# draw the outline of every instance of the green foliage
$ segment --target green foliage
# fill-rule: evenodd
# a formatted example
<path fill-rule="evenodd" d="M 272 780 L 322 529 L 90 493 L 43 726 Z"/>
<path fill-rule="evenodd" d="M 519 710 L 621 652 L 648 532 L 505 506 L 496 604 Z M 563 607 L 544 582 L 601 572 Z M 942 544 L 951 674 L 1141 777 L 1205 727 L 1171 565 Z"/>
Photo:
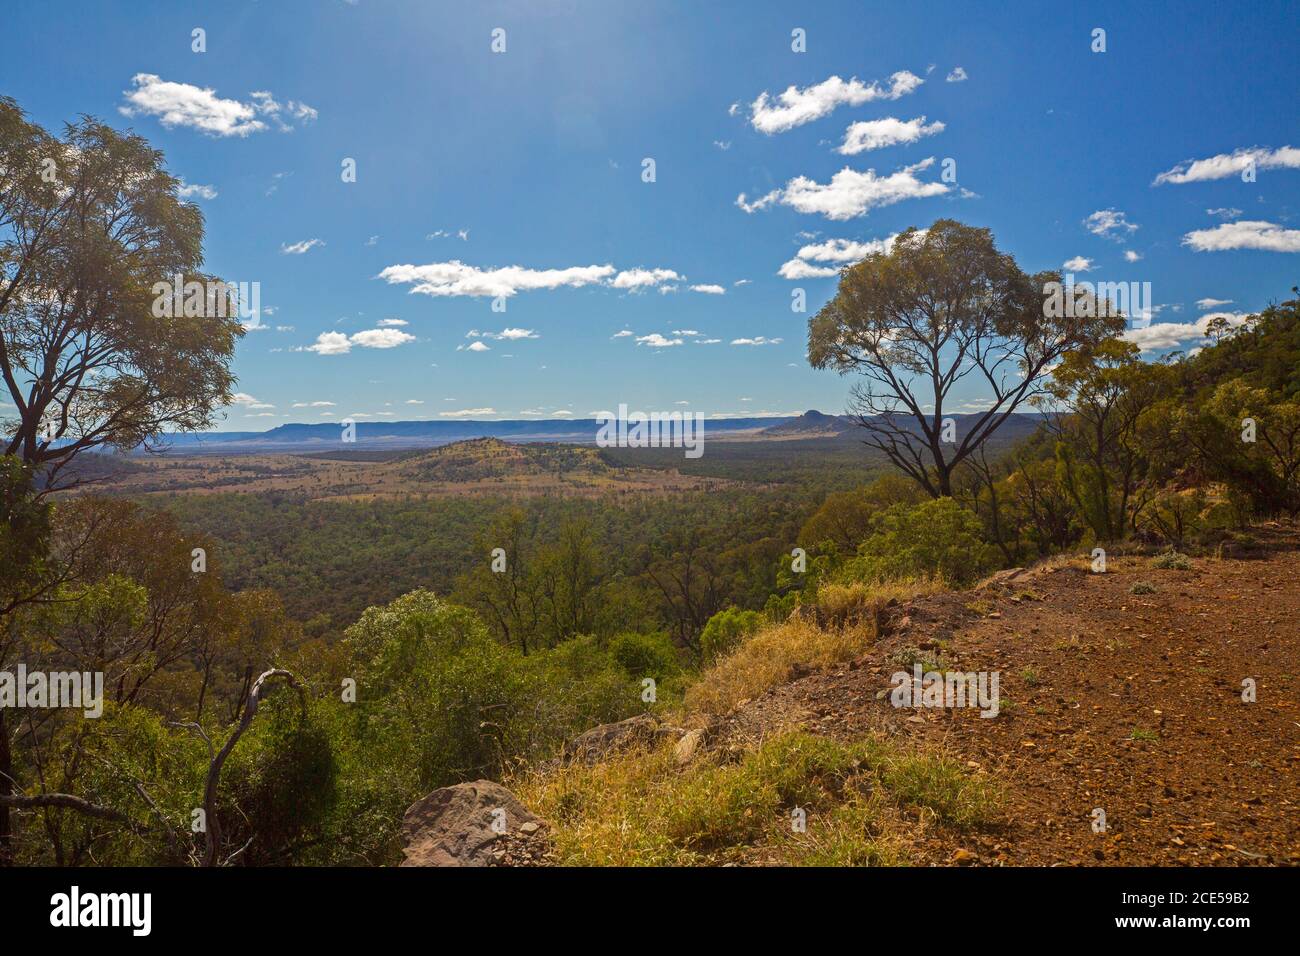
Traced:
<path fill-rule="evenodd" d="M 609 642 L 609 651 L 612 658 L 629 677 L 639 681 L 647 677 L 662 681 L 679 673 L 681 669 L 678 650 L 667 635 L 662 633 L 641 633 L 631 632 L 616 636 Z"/>
<path fill-rule="evenodd" d="M 955 584 L 969 583 L 997 566 L 996 549 L 983 541 L 979 518 L 950 498 L 937 498 L 915 506 L 895 505 L 881 514 L 877 529 L 861 545 L 858 557 L 845 563 L 837 576 L 841 580 L 871 583 L 904 578 L 937 577 Z"/>
<path fill-rule="evenodd" d="M 701 656 L 706 661 L 711 661 L 727 653 L 762 626 L 766 619 L 765 615 L 755 612 L 734 607 L 730 607 L 714 615 L 707 623 L 701 637 Z"/>
<path fill-rule="evenodd" d="M 1185 571 L 1192 569 L 1192 563 L 1188 556 L 1175 550 L 1171 550 L 1152 559 L 1149 563 L 1151 567 L 1156 569 Z"/>

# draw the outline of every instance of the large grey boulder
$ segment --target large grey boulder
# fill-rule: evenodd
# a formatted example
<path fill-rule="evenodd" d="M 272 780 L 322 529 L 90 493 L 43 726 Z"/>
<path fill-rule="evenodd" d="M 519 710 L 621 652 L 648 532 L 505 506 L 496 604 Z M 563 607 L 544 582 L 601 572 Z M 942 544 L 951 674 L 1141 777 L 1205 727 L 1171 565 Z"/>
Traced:
<path fill-rule="evenodd" d="M 403 866 L 493 866 L 503 861 L 503 846 L 510 843 L 538 838 L 545 828 L 544 821 L 529 812 L 508 789 L 488 779 L 439 788 L 414 804 L 404 814 L 402 830 L 405 841 Z"/>

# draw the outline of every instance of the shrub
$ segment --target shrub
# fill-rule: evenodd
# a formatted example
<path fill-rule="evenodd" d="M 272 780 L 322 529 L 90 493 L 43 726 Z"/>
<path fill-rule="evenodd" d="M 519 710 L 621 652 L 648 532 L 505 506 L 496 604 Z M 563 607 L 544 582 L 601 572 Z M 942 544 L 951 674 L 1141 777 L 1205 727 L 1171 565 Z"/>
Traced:
<path fill-rule="evenodd" d="M 876 583 L 893 579 L 934 577 L 959 585 L 977 580 L 999 565 L 996 549 L 982 539 L 980 518 L 950 498 L 938 498 L 913 506 L 902 504 L 892 506 L 880 516 L 878 529 L 861 544 L 858 557 L 845 563 L 838 577 L 842 580 Z"/>
<path fill-rule="evenodd" d="M 1129 593 L 1135 595 L 1146 595 L 1156 593 L 1156 588 L 1150 583 L 1141 581 L 1133 584 L 1129 589 Z"/>
<path fill-rule="evenodd" d="M 764 615 L 758 612 L 730 607 L 715 614 L 710 618 L 702 632 L 700 642 L 702 658 L 706 661 L 712 661 L 735 648 L 747 637 L 759 629 L 764 624 Z"/>
<path fill-rule="evenodd" d="M 647 677 L 661 681 L 680 673 L 678 652 L 668 635 L 661 633 L 642 633 L 630 632 L 614 637 L 609 644 L 609 651 L 612 658 L 629 677 L 639 681 Z"/>
<path fill-rule="evenodd" d="M 1192 569 L 1192 563 L 1188 556 L 1175 550 L 1171 550 L 1154 558 L 1149 562 L 1151 567 L 1158 569 L 1186 571 Z"/>

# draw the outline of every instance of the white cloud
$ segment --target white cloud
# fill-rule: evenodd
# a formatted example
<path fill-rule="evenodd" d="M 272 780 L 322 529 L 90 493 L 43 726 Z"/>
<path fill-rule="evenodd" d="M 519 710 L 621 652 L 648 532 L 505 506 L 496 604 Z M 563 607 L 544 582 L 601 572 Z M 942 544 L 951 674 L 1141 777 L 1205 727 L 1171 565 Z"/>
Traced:
<path fill-rule="evenodd" d="M 1144 327 L 1127 329 L 1120 337 L 1136 344 L 1145 352 L 1161 351 L 1178 347 L 1190 342 L 1202 342 L 1206 337 L 1209 324 L 1216 319 L 1224 318 L 1231 327 L 1241 326 L 1250 313 L 1217 312 L 1204 314 L 1192 323 L 1157 323 Z"/>
<path fill-rule="evenodd" d="M 683 344 L 683 340 L 680 338 L 669 339 L 656 332 L 648 335 L 635 337 L 637 345 L 646 345 L 657 348 L 679 346 Z"/>
<path fill-rule="evenodd" d="M 1131 263 L 1139 261 L 1143 258 L 1141 254 L 1133 250 L 1126 250 L 1124 253 L 1124 260 Z"/>
<path fill-rule="evenodd" d="M 537 339 L 541 336 L 533 330 L 520 328 L 506 328 L 499 332 L 486 332 L 475 329 L 466 334 L 466 338 L 487 338 L 501 340 Z"/>
<path fill-rule="evenodd" d="M 962 66 L 957 66 L 949 73 L 945 79 L 946 82 L 951 83 L 962 82 L 968 80 L 968 75 Z"/>
<path fill-rule="evenodd" d="M 330 331 L 319 334 L 316 343 L 306 347 L 306 351 L 311 351 L 321 355 L 332 355 L 347 354 L 351 349 L 351 344 L 344 333 Z"/>
<path fill-rule="evenodd" d="M 691 290 L 699 293 L 715 295 L 724 295 L 726 290 L 723 286 L 715 284 L 702 284 L 689 286 Z"/>
<path fill-rule="evenodd" d="M 1091 270 L 1094 266 L 1093 260 L 1082 256 L 1076 256 L 1063 263 L 1063 268 L 1070 272 L 1085 272 Z"/>
<path fill-rule="evenodd" d="M 730 149 L 732 145 L 731 141 L 726 141 L 714 140 L 713 144 L 722 151 L 726 151 Z"/>
<path fill-rule="evenodd" d="M 879 83 L 864 84 L 855 77 L 846 82 L 838 76 L 832 76 L 818 84 L 800 89 L 792 85 L 773 99 L 765 90 L 750 105 L 750 122 L 755 130 L 768 134 L 783 132 L 825 116 L 841 105 L 857 106 L 878 99 L 895 100 L 912 92 L 925 81 L 906 70 L 892 74 L 889 87 L 881 87 Z"/>
<path fill-rule="evenodd" d="M 305 351 L 310 351 L 322 355 L 339 355 L 349 353 L 353 345 L 366 348 L 389 349 L 415 340 L 414 336 L 393 328 L 377 328 L 358 332 L 349 337 L 343 333 L 333 331 L 320 333 L 315 344 L 305 347 Z"/>
<path fill-rule="evenodd" d="M 293 403 L 291 407 L 296 408 L 310 408 L 335 407 L 336 403 L 329 401 L 313 401 L 311 402 L 299 402 Z"/>
<path fill-rule="evenodd" d="M 212 200 L 218 197 L 218 191 L 210 185 L 190 184 L 181 179 L 177 191 L 177 195 L 183 199 L 189 199 L 195 196 L 207 200 Z"/>
<path fill-rule="evenodd" d="M 426 403 L 422 400 L 410 399 L 405 401 L 405 404 L 410 405 L 423 405 Z"/>
<path fill-rule="evenodd" d="M 253 396 L 246 393 L 240 392 L 233 394 L 231 404 L 243 406 L 248 409 L 273 409 L 276 405 L 259 401 Z"/>
<path fill-rule="evenodd" d="M 1187 160 L 1156 176 L 1153 185 L 1168 183 L 1179 184 L 1228 178 L 1239 174 L 1253 163 L 1257 170 L 1288 168 L 1300 168 L 1300 148 L 1285 146 L 1275 150 L 1257 147 L 1249 148 L 1240 148 L 1229 154 L 1220 154 L 1201 160 Z"/>
<path fill-rule="evenodd" d="M 1225 219 L 1233 219 L 1241 215 L 1244 210 L 1234 207 L 1221 207 L 1217 208 L 1206 208 L 1207 215 L 1214 216 Z"/>
<path fill-rule="evenodd" d="M 864 242 L 844 239 L 830 239 L 819 243 L 803 245 L 798 251 L 795 258 L 784 263 L 778 271 L 778 275 L 787 279 L 822 278 L 838 275 L 842 265 L 859 261 L 869 255 L 890 252 L 899 234 L 895 233 L 884 239 L 869 240 Z M 829 265 L 820 265 L 816 263 L 829 263 Z"/>
<path fill-rule="evenodd" d="M 496 415 L 496 409 L 489 407 L 484 407 L 480 408 L 463 409 L 454 411 L 448 411 L 438 412 L 441 417 L 455 418 L 478 417 L 492 415 Z"/>
<path fill-rule="evenodd" d="M 624 329 L 614 334 L 611 338 L 615 339 L 619 338 L 630 337 L 634 335 L 633 331 L 628 329 Z"/>
<path fill-rule="evenodd" d="M 781 344 L 783 338 L 773 338 L 769 339 L 761 336 L 750 338 L 741 338 L 733 339 L 730 344 L 734 346 L 751 346 L 774 345 Z"/>
<path fill-rule="evenodd" d="M 282 244 L 281 249 L 282 254 L 297 255 L 303 254 L 315 247 L 325 245 L 325 241 L 315 238 L 288 244 Z"/>
<path fill-rule="evenodd" d="M 926 136 L 934 135 L 944 130 L 945 124 L 937 121 L 927 125 L 925 115 L 908 121 L 890 117 L 876 120 L 852 123 L 846 130 L 844 142 L 836 151 L 845 155 L 854 155 L 862 152 L 900 144 L 913 143 Z"/>
<path fill-rule="evenodd" d="M 163 80 L 155 74 L 139 73 L 132 78 L 133 89 L 124 91 L 125 103 L 118 110 L 125 116 L 156 116 L 165 128 L 188 127 L 213 136 L 244 136 L 267 129 L 267 123 L 258 117 L 268 117 L 282 130 L 293 129 L 282 117 L 286 111 L 267 91 L 250 93 L 251 103 L 219 97 L 213 89 Z M 287 101 L 287 115 L 304 123 L 317 119 L 316 109 L 295 101 Z"/>
<path fill-rule="evenodd" d="M 799 258 L 795 258 L 784 263 L 778 271 L 778 275 L 789 280 L 798 280 L 812 278 L 826 278 L 838 275 L 841 267 L 827 266 L 818 266 Z"/>
<path fill-rule="evenodd" d="M 1100 237 L 1122 241 L 1125 236 L 1137 230 L 1139 226 L 1127 221 L 1125 213 L 1112 208 L 1095 211 L 1084 220 L 1083 224 L 1089 232 Z"/>
<path fill-rule="evenodd" d="M 403 327 L 409 324 L 406 320 L 395 318 L 383 318 L 377 323 L 379 327 L 383 328 L 388 327 Z"/>
<path fill-rule="evenodd" d="M 1198 251 L 1219 251 L 1237 249 L 1253 249 L 1278 252 L 1300 252 L 1300 230 L 1286 229 L 1279 225 L 1265 221 L 1242 220 L 1232 223 L 1224 223 L 1212 229 L 1192 231 L 1183 237 L 1182 243 Z"/>
<path fill-rule="evenodd" d="M 1205 310 L 1232 303 L 1233 300 L 1216 299 L 1207 297 L 1197 300 L 1196 304 L 1199 309 Z"/>
<path fill-rule="evenodd" d="M 680 281 L 683 277 L 673 270 L 667 269 L 651 269 L 636 268 L 619 272 L 611 284 L 614 288 L 625 289 L 633 289 L 658 286 L 665 282 Z"/>
<path fill-rule="evenodd" d="M 482 269 L 454 260 L 424 265 L 393 265 L 384 269 L 378 276 L 391 284 L 412 284 L 410 292 L 434 296 L 510 297 L 519 292 L 566 287 L 580 287 L 600 283 L 616 272 L 612 265 L 596 265 L 558 269 L 537 270 L 514 266 L 492 269 Z"/>
<path fill-rule="evenodd" d="M 377 328 L 359 332 L 352 335 L 349 340 L 353 344 L 368 348 L 383 349 L 393 348 L 411 341 L 415 341 L 415 336 L 393 328 Z"/>
<path fill-rule="evenodd" d="M 743 193 L 736 199 L 736 205 L 746 212 L 751 213 L 776 203 L 781 203 L 804 213 L 819 213 L 832 220 L 844 220 L 863 215 L 871 209 L 891 205 L 903 200 L 945 194 L 951 187 L 939 182 L 921 182 L 914 174 L 931 166 L 935 159 L 931 157 L 917 164 L 905 167 L 887 176 L 877 176 L 874 170 L 859 172 L 846 167 L 834 175 L 829 183 L 824 185 L 802 176 L 790 180 L 785 187 L 774 190 L 750 204 Z"/>
<path fill-rule="evenodd" d="M 463 349 L 468 351 L 477 352 L 485 352 L 490 350 L 490 347 L 481 341 L 477 341 L 468 346 L 457 346 L 458 351 Z"/>

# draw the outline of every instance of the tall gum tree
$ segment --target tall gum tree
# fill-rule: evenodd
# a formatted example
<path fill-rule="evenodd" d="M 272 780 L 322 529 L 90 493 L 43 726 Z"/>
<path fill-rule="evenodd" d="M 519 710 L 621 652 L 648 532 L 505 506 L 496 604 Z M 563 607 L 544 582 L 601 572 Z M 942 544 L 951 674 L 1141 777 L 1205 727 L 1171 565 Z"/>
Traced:
<path fill-rule="evenodd" d="M 132 448 L 155 441 L 168 430 L 200 430 L 212 424 L 216 411 L 230 402 L 234 380 L 229 367 L 242 327 L 236 317 L 220 314 L 157 316 L 153 307 L 157 283 L 199 281 L 209 288 L 213 278 L 202 273 L 203 214 L 179 198 L 179 181 L 165 171 L 162 154 L 143 139 L 83 116 L 56 137 L 28 119 L 14 100 L 0 96 L 0 396 L 16 413 L 0 415 L 0 550 L 5 558 L 24 553 L 25 567 L 0 569 L 0 669 L 16 646 L 14 612 L 26 604 L 42 600 L 66 577 L 74 559 L 32 553 L 31 542 L 44 540 L 45 509 L 32 503 L 65 482 L 60 473 L 81 453 L 99 448 Z M 11 809 L 16 799 L 9 729 L 0 708 L 0 866 L 12 859 Z"/>
<path fill-rule="evenodd" d="M 1052 366 L 1072 349 L 1089 347 L 1123 330 L 1124 317 L 1080 292 L 1067 309 L 1045 308 L 1049 283 L 1060 283 L 1059 273 L 1046 272 L 1031 276 L 1022 271 L 1011 256 L 996 249 L 991 232 L 942 218 L 926 230 L 911 228 L 900 234 L 888 250 L 873 254 L 842 271 L 836 295 L 809 321 L 808 358 L 812 367 L 862 375 L 851 391 L 851 409 L 867 435 L 863 442 L 879 450 L 934 498 L 952 495 L 952 474 L 1025 402 L 1043 393 Z M 950 443 L 945 441 L 944 417 L 951 416 L 951 390 L 970 377 L 987 404 Z"/>

